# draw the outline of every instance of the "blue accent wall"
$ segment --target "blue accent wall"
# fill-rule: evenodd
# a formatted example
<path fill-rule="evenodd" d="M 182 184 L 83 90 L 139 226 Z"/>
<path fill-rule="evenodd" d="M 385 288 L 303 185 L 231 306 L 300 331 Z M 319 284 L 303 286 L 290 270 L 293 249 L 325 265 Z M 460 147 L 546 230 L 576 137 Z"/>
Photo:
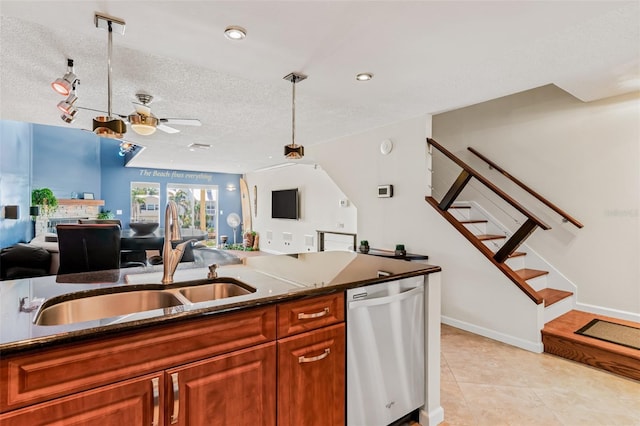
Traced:
<path fill-rule="evenodd" d="M 158 169 L 148 169 L 125 167 L 123 157 L 119 156 L 119 141 L 100 138 L 90 132 L 65 127 L 49 126 L 0 120 L 0 206 L 19 205 L 20 216 L 18 220 L 0 219 L 0 248 L 32 239 L 32 230 L 29 212 L 32 188 L 51 188 L 57 198 L 71 198 L 71 193 L 93 192 L 96 199 L 102 199 L 106 202 L 102 210 L 122 211 L 122 215 L 117 216 L 127 227 L 130 215 L 130 182 L 160 182 L 160 193 L 161 219 L 164 215 L 167 183 L 218 185 L 218 224 L 217 235 L 229 235 L 229 241 L 233 241 L 233 231 L 226 223 L 226 216 L 231 213 L 241 214 L 241 199 L 239 190 L 227 191 L 226 186 L 231 184 L 238 188 L 241 175 L 235 174 Z M 236 234 L 238 242 L 242 242 L 241 230 L 237 229 Z"/>
<path fill-rule="evenodd" d="M 186 171 L 169 169 L 147 168 L 124 167 L 124 158 L 118 155 L 118 141 L 103 139 L 101 143 L 101 162 L 102 182 L 101 193 L 105 203 L 104 210 L 109 210 L 114 213 L 118 210 L 122 210 L 122 215 L 116 217 L 122 221 L 123 227 L 128 227 L 128 223 L 131 216 L 130 205 L 130 192 L 131 182 L 152 182 L 160 184 L 160 205 L 161 227 L 164 227 L 164 215 L 166 203 L 167 184 L 190 184 L 197 185 L 218 186 L 218 224 L 217 235 L 227 235 L 231 243 L 233 239 L 233 230 L 226 224 L 226 217 L 231 213 L 241 214 L 241 198 L 239 189 L 232 191 L 226 191 L 227 185 L 231 184 L 238 188 L 241 175 L 224 173 Z M 242 243 L 241 229 L 236 229 L 237 242 Z"/>
<path fill-rule="evenodd" d="M 31 136 L 32 126 L 28 123 L 0 120 L 0 205 L 3 209 L 7 205 L 17 205 L 19 209 L 19 216 L 18 220 L 0 218 L 0 247 L 6 247 L 19 242 L 28 242 L 32 237 L 32 227 L 29 214 L 30 198 Z"/>
<path fill-rule="evenodd" d="M 71 198 L 72 191 L 78 193 L 89 192 L 94 193 L 95 199 L 100 199 L 101 178 L 100 163 L 100 138 L 91 132 L 71 128 L 41 125 L 33 124 L 33 159 L 32 188 L 50 188 L 57 198 Z"/>

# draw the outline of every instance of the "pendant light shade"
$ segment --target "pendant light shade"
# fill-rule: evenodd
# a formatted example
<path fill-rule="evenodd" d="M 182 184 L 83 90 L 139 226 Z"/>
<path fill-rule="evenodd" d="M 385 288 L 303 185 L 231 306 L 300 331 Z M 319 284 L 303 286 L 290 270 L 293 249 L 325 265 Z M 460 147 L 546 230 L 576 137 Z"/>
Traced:
<path fill-rule="evenodd" d="M 296 73 L 291 73 L 282 78 L 289 81 L 292 83 L 292 139 L 291 143 L 284 146 L 284 152 L 285 158 L 294 160 L 303 158 L 304 154 L 304 146 L 296 144 L 295 137 L 295 87 L 296 83 L 303 80 L 307 78 L 307 76 L 302 74 Z"/>

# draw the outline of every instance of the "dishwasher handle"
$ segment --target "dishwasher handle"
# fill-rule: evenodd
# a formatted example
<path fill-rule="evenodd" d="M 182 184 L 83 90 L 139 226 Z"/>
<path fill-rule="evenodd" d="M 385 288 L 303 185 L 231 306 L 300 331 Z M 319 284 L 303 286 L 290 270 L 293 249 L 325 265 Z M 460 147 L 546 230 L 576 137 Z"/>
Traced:
<path fill-rule="evenodd" d="M 415 296 L 424 293 L 424 286 L 420 286 L 411 289 L 402 293 L 392 295 L 383 297 L 367 299 L 352 301 L 348 302 L 348 309 L 354 309 L 362 307 L 374 306 L 392 303 L 398 301 L 404 300 Z"/>

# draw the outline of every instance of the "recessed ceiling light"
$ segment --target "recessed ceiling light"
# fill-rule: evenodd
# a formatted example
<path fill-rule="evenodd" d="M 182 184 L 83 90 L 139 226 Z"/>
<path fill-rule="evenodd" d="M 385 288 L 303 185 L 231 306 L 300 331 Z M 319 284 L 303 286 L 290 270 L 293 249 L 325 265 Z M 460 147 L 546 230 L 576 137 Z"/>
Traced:
<path fill-rule="evenodd" d="M 359 81 L 367 81 L 372 79 L 373 78 L 373 74 L 371 73 L 360 73 L 356 75 L 356 79 Z"/>
<path fill-rule="evenodd" d="M 245 29 L 239 26 L 230 26 L 226 28 L 224 33 L 226 38 L 230 39 L 231 40 L 241 40 L 245 38 L 247 33 Z"/>

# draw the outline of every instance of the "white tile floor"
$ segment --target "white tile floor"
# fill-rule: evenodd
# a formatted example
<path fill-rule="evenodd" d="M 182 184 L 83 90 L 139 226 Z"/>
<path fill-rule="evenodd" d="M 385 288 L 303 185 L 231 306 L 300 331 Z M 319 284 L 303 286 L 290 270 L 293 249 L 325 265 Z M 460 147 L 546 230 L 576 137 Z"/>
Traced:
<path fill-rule="evenodd" d="M 640 426 L 640 382 L 625 378 L 548 354 L 536 354 L 448 326 L 442 325 L 441 394 L 442 405 L 445 411 L 445 422 L 440 425 L 456 426 L 477 425 L 510 425 L 519 426 L 534 425 L 549 426 L 553 425 L 576 426 L 596 425 L 601 426 Z"/>

